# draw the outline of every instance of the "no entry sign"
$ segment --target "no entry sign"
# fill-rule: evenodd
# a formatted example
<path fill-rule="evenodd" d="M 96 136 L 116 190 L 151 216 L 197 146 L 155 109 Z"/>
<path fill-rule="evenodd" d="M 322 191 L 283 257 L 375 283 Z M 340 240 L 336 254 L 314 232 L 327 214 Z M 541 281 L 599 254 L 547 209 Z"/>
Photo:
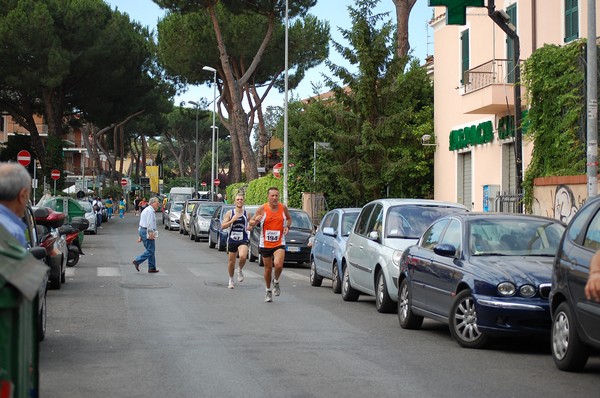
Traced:
<path fill-rule="evenodd" d="M 54 180 L 58 180 L 60 177 L 60 171 L 56 169 L 55 169 L 51 171 L 51 178 Z"/>
<path fill-rule="evenodd" d="M 31 156 L 29 152 L 25 150 L 22 150 L 18 152 L 17 157 L 17 162 L 25 167 L 29 165 L 31 161 Z"/>

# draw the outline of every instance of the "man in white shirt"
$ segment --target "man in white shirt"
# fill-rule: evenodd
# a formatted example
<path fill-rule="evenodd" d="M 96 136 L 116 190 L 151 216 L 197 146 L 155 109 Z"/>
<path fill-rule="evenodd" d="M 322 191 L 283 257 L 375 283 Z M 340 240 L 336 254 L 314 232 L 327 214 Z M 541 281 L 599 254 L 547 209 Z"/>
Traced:
<path fill-rule="evenodd" d="M 148 260 L 148 273 L 157 273 L 160 271 L 156 269 L 155 248 L 156 250 L 155 241 L 157 235 L 156 228 L 156 218 L 155 213 L 159 205 L 159 201 L 157 197 L 152 197 L 149 202 L 149 204 L 142 212 L 140 216 L 139 229 L 139 236 L 145 247 L 145 252 L 135 258 L 132 262 L 136 270 L 139 272 L 140 265 L 146 260 Z"/>
<path fill-rule="evenodd" d="M 27 248 L 28 244 L 25 235 L 26 224 L 21 219 L 24 215 L 27 204 L 29 200 L 31 182 L 31 178 L 28 171 L 22 166 L 16 163 L 0 163 L 0 223 L 20 242 L 23 247 Z"/>

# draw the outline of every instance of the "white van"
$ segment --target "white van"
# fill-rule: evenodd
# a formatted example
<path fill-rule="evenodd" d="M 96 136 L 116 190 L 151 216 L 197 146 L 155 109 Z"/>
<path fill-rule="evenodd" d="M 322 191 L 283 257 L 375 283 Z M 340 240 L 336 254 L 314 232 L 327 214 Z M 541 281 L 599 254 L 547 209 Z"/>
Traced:
<path fill-rule="evenodd" d="M 169 193 L 169 202 L 184 202 L 189 199 L 193 198 L 194 191 L 194 187 L 172 187 Z"/>

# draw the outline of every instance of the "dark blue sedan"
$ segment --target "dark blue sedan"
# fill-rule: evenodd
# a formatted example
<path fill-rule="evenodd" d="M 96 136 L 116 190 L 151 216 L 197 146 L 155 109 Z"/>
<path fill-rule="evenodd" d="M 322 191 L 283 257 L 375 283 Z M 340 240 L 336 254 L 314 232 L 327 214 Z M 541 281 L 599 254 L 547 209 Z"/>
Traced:
<path fill-rule="evenodd" d="M 462 213 L 444 217 L 433 223 L 423 234 L 417 244 L 407 249 L 401 258 L 398 298 L 398 316 L 401 327 L 407 329 L 419 329 L 425 317 L 449 324 L 451 333 L 460 346 L 470 348 L 480 348 L 485 346 L 493 335 L 520 334 L 549 334 L 551 323 L 548 298 L 552 281 L 552 266 L 565 226 L 561 221 L 548 218 L 518 214 L 496 213 Z"/>

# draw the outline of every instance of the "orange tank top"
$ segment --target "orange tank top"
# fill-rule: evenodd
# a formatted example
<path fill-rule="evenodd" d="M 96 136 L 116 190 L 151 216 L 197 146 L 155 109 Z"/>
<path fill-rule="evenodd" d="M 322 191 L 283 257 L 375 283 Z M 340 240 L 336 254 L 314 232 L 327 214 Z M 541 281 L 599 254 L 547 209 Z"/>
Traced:
<path fill-rule="evenodd" d="M 285 246 L 285 237 L 283 233 L 283 228 L 286 222 L 286 217 L 283 209 L 283 205 L 279 204 L 276 210 L 271 209 L 268 203 L 264 205 L 264 213 L 261 219 L 261 223 L 262 227 L 259 246 L 265 248 L 275 248 L 281 246 Z"/>

